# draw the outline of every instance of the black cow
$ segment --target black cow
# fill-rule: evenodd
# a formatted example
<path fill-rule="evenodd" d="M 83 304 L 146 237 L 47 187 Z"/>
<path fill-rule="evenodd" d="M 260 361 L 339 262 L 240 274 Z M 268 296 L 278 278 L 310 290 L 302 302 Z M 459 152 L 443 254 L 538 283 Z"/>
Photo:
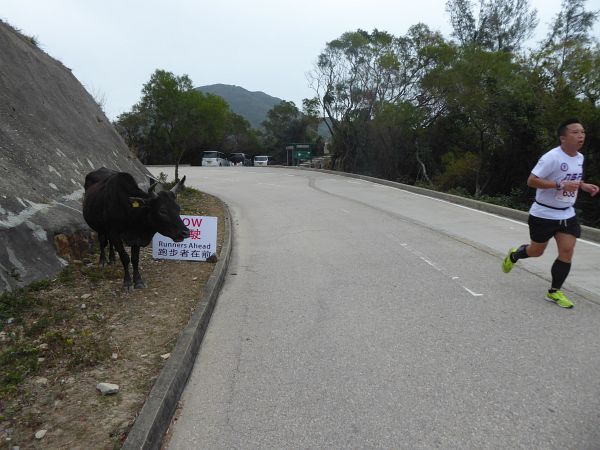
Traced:
<path fill-rule="evenodd" d="M 104 247 L 109 243 L 114 246 L 124 267 L 124 287 L 130 291 L 132 282 L 129 272 L 129 261 L 133 268 L 133 284 L 136 289 L 145 287 L 139 272 L 139 253 L 140 247 L 148 245 L 157 231 L 178 243 L 189 236 L 189 230 L 183 223 L 179 215 L 180 208 L 176 201 L 176 194 L 184 188 L 185 177 L 169 191 L 152 192 L 152 187 L 147 193 L 140 189 L 130 173 L 113 171 L 104 167 L 88 174 L 85 181 L 85 195 L 83 205 L 83 215 L 89 226 L 98 233 L 101 248 L 100 265 L 105 263 Z M 131 259 L 124 248 L 124 244 L 131 246 Z"/>
<path fill-rule="evenodd" d="M 110 176 L 117 173 L 116 171 L 104 167 L 86 174 L 84 185 L 85 193 L 94 184 L 103 181 Z M 104 232 L 98 232 L 98 238 L 100 246 L 100 255 L 99 266 L 104 267 L 107 262 L 105 255 L 105 248 L 109 241 L 107 234 Z M 108 265 L 111 265 L 115 263 L 115 256 L 114 245 L 110 242 L 109 249 Z M 153 179 L 154 183 L 152 183 L 147 192 L 151 193 L 158 183 L 158 182 Z"/>

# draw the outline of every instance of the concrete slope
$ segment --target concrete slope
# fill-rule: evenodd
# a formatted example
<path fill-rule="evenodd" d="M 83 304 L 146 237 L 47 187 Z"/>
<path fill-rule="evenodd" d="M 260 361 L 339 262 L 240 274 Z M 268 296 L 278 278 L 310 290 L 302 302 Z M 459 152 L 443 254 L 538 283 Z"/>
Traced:
<path fill-rule="evenodd" d="M 0 21 L 0 132 L 0 292 L 14 289 L 38 279 L 53 276 L 63 267 L 63 260 L 57 252 L 57 248 L 63 256 L 76 255 L 86 246 L 87 229 L 81 214 L 84 176 L 91 170 L 104 166 L 132 173 L 138 181 L 145 182 L 145 169 L 130 152 L 100 108 L 67 67 L 45 53 L 7 24 Z"/>

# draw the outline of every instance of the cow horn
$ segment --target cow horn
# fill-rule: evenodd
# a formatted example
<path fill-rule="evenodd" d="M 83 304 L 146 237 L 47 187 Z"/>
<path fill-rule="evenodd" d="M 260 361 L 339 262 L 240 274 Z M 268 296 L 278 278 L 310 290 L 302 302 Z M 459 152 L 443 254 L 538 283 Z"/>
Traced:
<path fill-rule="evenodd" d="M 158 193 L 160 191 L 161 184 L 160 180 L 151 175 L 147 174 L 146 174 L 149 184 L 150 185 L 147 191 L 149 193 L 153 193 L 156 189 Z M 158 190 L 157 188 L 158 185 Z"/>
<path fill-rule="evenodd" d="M 180 192 L 185 188 L 184 184 L 186 177 L 185 175 L 171 190 L 171 192 L 172 192 L 176 195 Z"/>

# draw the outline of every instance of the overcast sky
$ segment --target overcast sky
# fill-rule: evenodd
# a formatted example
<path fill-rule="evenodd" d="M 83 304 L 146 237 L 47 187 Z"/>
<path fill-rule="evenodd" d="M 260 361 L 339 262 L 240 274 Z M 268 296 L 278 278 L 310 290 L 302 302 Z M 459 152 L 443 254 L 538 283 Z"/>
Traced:
<path fill-rule="evenodd" d="M 196 86 L 220 83 L 237 85 L 252 91 L 260 91 L 295 103 L 301 109 L 302 99 L 314 96 L 306 77 L 326 44 L 347 31 L 380 29 L 398 36 L 405 34 L 410 26 L 421 22 L 449 37 L 451 30 L 444 0 L 224 0 L 217 1 L 165 0 L 0 0 L 0 18 L 30 36 L 36 37 L 42 50 L 68 67 L 93 96 L 104 103 L 104 110 L 111 120 L 140 100 L 142 87 L 157 68 L 179 75 L 187 74 Z M 549 24 L 560 10 L 561 0 L 530 0 L 530 5 L 538 11 L 539 24 L 530 47 L 543 38 L 549 30 Z M 600 10 L 600 0 L 587 0 L 586 10 Z"/>

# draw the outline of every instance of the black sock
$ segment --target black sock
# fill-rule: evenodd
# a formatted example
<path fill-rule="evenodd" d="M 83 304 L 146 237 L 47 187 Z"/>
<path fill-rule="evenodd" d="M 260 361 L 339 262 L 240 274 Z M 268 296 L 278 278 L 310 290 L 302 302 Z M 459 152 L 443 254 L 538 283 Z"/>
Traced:
<path fill-rule="evenodd" d="M 524 244 L 523 244 L 513 253 L 511 254 L 510 258 L 513 263 L 520 259 L 524 259 L 529 257 L 526 252 L 526 249 L 528 245 Z"/>
<path fill-rule="evenodd" d="M 564 262 L 556 259 L 552 266 L 551 270 L 552 280 L 552 289 L 557 290 L 561 288 L 563 284 L 569 273 L 571 267 L 571 263 Z"/>

